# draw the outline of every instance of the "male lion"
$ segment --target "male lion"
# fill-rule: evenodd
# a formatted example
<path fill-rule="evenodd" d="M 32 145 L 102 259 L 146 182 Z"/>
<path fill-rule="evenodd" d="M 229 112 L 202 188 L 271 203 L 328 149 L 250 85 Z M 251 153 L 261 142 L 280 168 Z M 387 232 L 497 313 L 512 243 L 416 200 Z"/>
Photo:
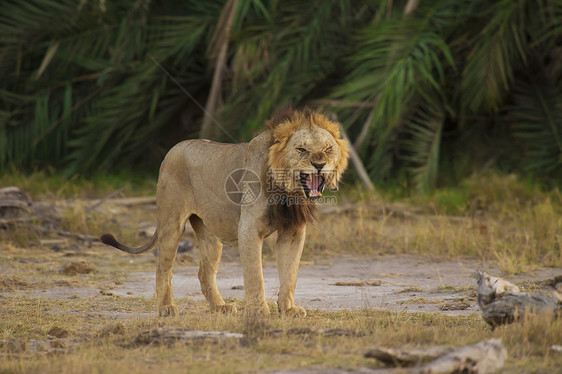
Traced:
<path fill-rule="evenodd" d="M 265 297 L 261 255 L 263 239 L 277 230 L 276 254 L 280 284 L 278 307 L 282 316 L 305 317 L 305 309 L 294 304 L 294 294 L 299 264 L 304 244 L 306 223 L 314 216 L 314 200 L 320 196 L 325 185 L 335 189 L 348 163 L 348 144 L 341 136 L 338 124 L 331 121 L 323 115 L 308 109 L 298 111 L 289 109 L 276 115 L 266 123 L 265 129 L 248 143 L 226 144 L 202 140 L 189 140 L 181 142 L 171 149 L 161 165 L 156 194 L 157 212 L 157 230 L 148 243 L 138 248 L 131 248 L 121 244 L 109 233 L 101 237 L 102 242 L 129 253 L 139 254 L 153 249 L 158 243 L 160 247 L 156 276 L 156 289 L 159 314 L 165 316 L 177 314 L 178 308 L 173 302 L 171 284 L 172 268 L 180 238 L 189 219 L 197 238 L 200 255 L 199 279 L 202 291 L 212 311 L 234 312 L 234 306 L 225 303 L 217 288 L 216 275 L 222 251 L 222 244 L 238 246 L 242 265 L 247 309 L 267 315 L 269 310 Z M 242 198 L 238 201 L 225 193 L 229 184 L 240 189 Z M 247 175 L 254 175 L 258 185 L 250 179 L 245 179 Z M 231 177 L 237 173 L 243 173 L 235 182 Z"/>

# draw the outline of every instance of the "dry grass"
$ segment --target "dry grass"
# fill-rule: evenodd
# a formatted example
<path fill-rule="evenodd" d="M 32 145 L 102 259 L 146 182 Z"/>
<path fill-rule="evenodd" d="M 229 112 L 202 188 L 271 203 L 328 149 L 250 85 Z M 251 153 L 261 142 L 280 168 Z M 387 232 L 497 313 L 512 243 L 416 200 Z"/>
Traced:
<path fill-rule="evenodd" d="M 209 315 L 203 303 L 180 300 L 180 305 L 187 305 L 179 317 L 164 319 L 148 316 L 153 310 L 152 302 L 141 299 L 96 297 L 85 300 L 44 300 L 15 296 L 2 296 L 2 318 L 0 339 L 5 342 L 18 337 L 26 343 L 28 349 L 11 352 L 5 343 L 0 358 L 0 366 L 6 372 L 108 373 L 116 371 L 146 373 L 153 371 L 231 373 L 263 370 L 336 367 L 346 369 L 365 367 L 377 368 L 381 365 L 362 356 L 367 347 L 375 345 L 394 346 L 421 346 L 447 344 L 459 346 L 494 337 L 501 338 L 509 353 L 506 372 L 526 370 L 553 372 L 562 366 L 562 355 L 549 351 L 552 344 L 562 344 L 562 323 L 545 317 L 530 317 L 519 323 L 499 328 L 492 332 L 479 316 L 447 317 L 442 315 L 395 313 L 369 310 L 333 312 L 311 311 L 305 320 L 284 320 L 275 316 L 261 320 L 246 317 L 243 312 L 236 316 Z M 187 344 L 179 342 L 171 346 L 145 346 L 127 347 L 139 333 L 160 326 L 169 326 L 205 330 L 217 330 L 244 333 L 248 337 L 242 341 L 227 341 L 219 343 Z M 357 332 L 356 336 L 326 336 L 308 333 L 328 328 L 339 328 Z M 55 345 L 64 347 L 53 352 L 51 342 L 56 339 L 48 334 L 54 327 L 67 331 L 68 337 L 60 338 Z M 115 320 L 121 321 L 121 326 L 116 326 Z M 270 334 L 279 329 L 282 334 Z"/>
<path fill-rule="evenodd" d="M 562 366 L 562 355 L 549 350 L 552 344 L 562 345 L 562 319 L 553 320 L 550 316 L 531 316 L 517 323 L 491 330 L 478 315 L 453 317 L 440 314 L 399 313 L 371 310 L 329 312 L 310 310 L 307 319 L 287 320 L 274 316 L 261 320 L 246 317 L 242 300 L 232 300 L 241 313 L 233 316 L 209 315 L 206 303 L 179 298 L 180 317 L 166 319 L 156 318 L 154 299 L 113 296 L 111 290 L 135 270 L 154 271 L 154 256 L 135 257 L 70 240 L 77 249 L 56 252 L 39 240 L 61 238 L 55 233 L 38 232 L 27 224 L 0 230 L 0 301 L 0 373 L 34 373 L 193 372 L 228 373 L 307 368 L 337 368 L 355 370 L 362 367 L 381 368 L 380 364 L 361 356 L 372 345 L 399 346 L 464 345 L 495 337 L 501 338 L 508 351 L 508 359 L 502 372 L 558 372 Z M 390 203 L 379 196 L 349 191 L 341 196 L 343 211 L 322 216 L 319 224 L 310 227 L 303 261 L 324 262 L 328 257 L 350 254 L 362 256 L 409 253 L 434 258 L 474 257 L 498 264 L 504 272 L 511 274 L 543 265 L 562 267 L 562 199 L 557 191 L 546 193 L 530 188 L 513 176 L 501 177 L 492 175 L 468 180 L 460 192 L 448 191 L 429 197 Z M 135 245 L 145 240 L 137 234 L 140 222 L 154 222 L 154 211 L 146 208 L 113 210 L 106 204 L 98 210 L 86 212 L 87 204 L 70 201 L 62 211 L 60 229 L 96 236 L 105 231 L 112 231 L 129 244 Z M 245 333 L 244 341 L 163 346 L 128 346 L 139 333 L 160 326 Z M 53 288 L 61 285 L 75 287 L 85 286 L 98 288 L 100 292 L 91 297 L 70 296 L 66 299 L 31 296 L 31 291 Z M 85 260 L 97 270 L 88 274 L 64 275 L 64 264 Z M 327 336 L 293 331 L 317 331 L 331 328 L 340 328 L 360 333 L 353 336 Z M 70 186 L 49 194 L 50 198 L 69 194 L 96 195 L 92 192 L 73 191 Z M 474 288 L 444 286 L 436 290 L 443 293 L 473 292 Z M 55 326 L 69 335 L 57 339 L 49 335 Z M 427 302 L 427 299 L 417 298 L 406 303 Z M 273 257 L 273 250 L 265 248 L 266 257 Z M 281 330 L 282 334 L 271 334 L 272 330 Z M 414 292 L 420 289 L 410 288 L 403 291 Z"/>
<path fill-rule="evenodd" d="M 405 253 L 437 258 L 453 258 L 461 256 L 468 256 L 497 263 L 506 274 L 513 274 L 532 270 L 538 266 L 562 267 L 562 195 L 556 190 L 547 193 L 529 189 L 514 176 L 501 177 L 494 175 L 487 177 L 476 177 L 464 183 L 471 188 L 469 193 L 462 190 L 457 194 L 445 194 L 449 200 L 443 202 L 443 196 L 438 193 L 433 197 L 410 199 L 411 204 L 389 203 L 373 194 L 356 202 L 342 197 L 343 203 L 354 208 L 322 216 L 319 223 L 314 225 L 309 231 L 305 259 L 328 255 L 338 255 L 349 253 L 364 255 L 399 254 Z M 457 215 L 446 214 L 453 209 Z"/>

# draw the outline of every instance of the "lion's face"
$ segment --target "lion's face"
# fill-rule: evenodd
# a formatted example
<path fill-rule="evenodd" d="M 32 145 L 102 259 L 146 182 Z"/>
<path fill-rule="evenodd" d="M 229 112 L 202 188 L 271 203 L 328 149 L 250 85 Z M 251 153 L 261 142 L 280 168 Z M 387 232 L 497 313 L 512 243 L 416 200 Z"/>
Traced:
<path fill-rule="evenodd" d="M 274 142 L 269 151 L 269 161 L 270 171 L 275 185 L 290 193 L 301 193 L 311 200 L 320 197 L 326 186 L 335 189 L 348 164 L 348 143 L 341 138 L 338 124 L 330 121 L 323 115 L 313 112 L 293 112 L 293 116 L 277 125 L 272 129 Z"/>

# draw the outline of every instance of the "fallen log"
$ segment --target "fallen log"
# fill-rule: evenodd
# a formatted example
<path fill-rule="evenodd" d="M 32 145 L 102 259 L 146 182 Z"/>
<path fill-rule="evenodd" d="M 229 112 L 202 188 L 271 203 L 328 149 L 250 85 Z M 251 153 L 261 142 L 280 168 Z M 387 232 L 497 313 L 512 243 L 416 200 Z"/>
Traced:
<path fill-rule="evenodd" d="M 478 343 L 462 347 L 451 352 L 422 367 L 420 372 L 424 374 L 476 373 L 480 374 L 493 373 L 503 366 L 504 362 L 507 357 L 507 352 L 499 339 L 492 339 Z"/>
<path fill-rule="evenodd" d="M 188 343 L 217 342 L 228 339 L 235 339 L 239 340 L 245 336 L 241 334 L 225 331 L 209 331 L 195 330 L 178 327 L 165 326 L 142 332 L 141 332 L 129 346 L 134 347 L 146 345 L 154 345 L 158 346 L 167 345 L 172 345 L 178 342 Z"/>
<path fill-rule="evenodd" d="M 29 214 L 31 211 L 32 202 L 28 195 L 24 191 L 19 188 L 14 186 L 0 188 L 0 218 L 9 219 L 14 218 L 18 218 L 22 210 Z"/>
<path fill-rule="evenodd" d="M 485 272 L 476 272 L 474 273 L 478 286 L 478 303 L 482 311 L 482 315 L 485 321 L 493 328 L 500 325 L 511 323 L 529 313 L 533 314 L 546 313 L 554 314 L 559 313 L 562 309 L 558 300 L 537 292 L 530 294 L 521 292 L 517 286 L 507 281 L 500 278 L 494 277 Z"/>
<path fill-rule="evenodd" d="M 423 349 L 406 349 L 382 347 L 374 347 L 369 349 L 364 356 L 368 358 L 373 358 L 378 360 L 389 366 L 411 366 L 434 360 L 444 355 L 453 351 L 453 348 L 448 346 L 437 346 Z"/>
<path fill-rule="evenodd" d="M 457 348 L 446 346 L 437 346 L 420 349 L 375 347 L 368 350 L 364 356 L 370 358 L 374 358 L 389 366 L 400 367 L 400 373 L 433 374 L 446 374 L 455 373 L 480 374 L 493 373 L 502 367 L 507 356 L 507 352 L 499 339 L 492 339 L 478 343 Z"/>

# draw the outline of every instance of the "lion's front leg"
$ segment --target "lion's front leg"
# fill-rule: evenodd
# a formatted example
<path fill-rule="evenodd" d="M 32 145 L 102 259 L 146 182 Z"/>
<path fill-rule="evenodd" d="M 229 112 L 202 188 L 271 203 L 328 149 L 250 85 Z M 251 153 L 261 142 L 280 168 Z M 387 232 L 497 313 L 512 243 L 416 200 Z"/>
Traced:
<path fill-rule="evenodd" d="M 263 238 L 261 238 L 253 225 L 249 224 L 239 227 L 239 249 L 243 271 L 244 285 L 245 291 L 246 307 L 249 311 L 264 315 L 269 315 L 270 313 L 265 297 L 264 282 L 262 268 L 262 250 Z"/>
<path fill-rule="evenodd" d="M 305 317 L 306 313 L 305 309 L 294 304 L 294 295 L 296 284 L 299 265 L 300 260 L 303 249 L 306 233 L 306 228 L 304 225 L 293 231 L 283 232 L 279 232 L 276 247 L 276 253 L 280 285 L 278 304 L 282 316 L 293 317 Z"/>

